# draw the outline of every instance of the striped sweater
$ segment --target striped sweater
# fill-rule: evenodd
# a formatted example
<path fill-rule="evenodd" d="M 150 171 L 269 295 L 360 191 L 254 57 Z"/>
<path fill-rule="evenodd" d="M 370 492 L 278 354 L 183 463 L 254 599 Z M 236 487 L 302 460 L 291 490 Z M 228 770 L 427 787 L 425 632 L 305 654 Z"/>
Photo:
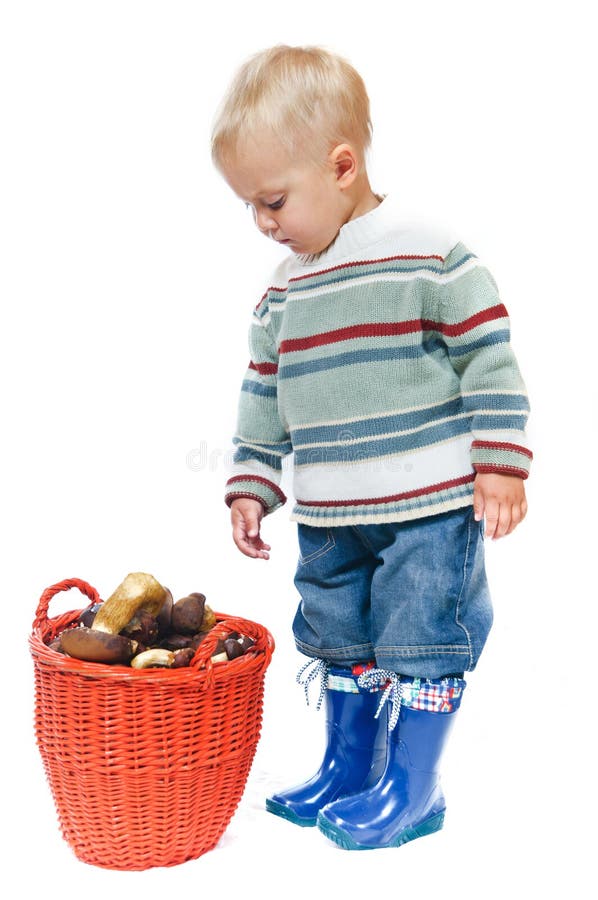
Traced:
<path fill-rule="evenodd" d="M 435 514 L 472 504 L 475 472 L 495 472 L 527 477 L 531 459 L 524 432 L 529 408 L 525 388 L 510 344 L 509 317 L 490 274 L 473 253 L 444 230 L 405 220 L 390 196 L 375 209 L 345 224 L 331 246 L 318 256 L 291 255 L 280 264 L 254 312 L 249 335 L 250 361 L 242 384 L 232 472 L 225 489 L 228 506 L 237 497 L 255 497 L 269 514 L 287 500 L 280 487 L 283 457 L 294 452 L 292 520 L 317 526 L 394 522 Z"/>

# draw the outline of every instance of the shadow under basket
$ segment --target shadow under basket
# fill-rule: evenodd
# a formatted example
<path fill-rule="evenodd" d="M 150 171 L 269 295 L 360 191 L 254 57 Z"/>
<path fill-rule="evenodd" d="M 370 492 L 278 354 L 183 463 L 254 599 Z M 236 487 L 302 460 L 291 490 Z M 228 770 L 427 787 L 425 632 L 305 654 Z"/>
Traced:
<path fill-rule="evenodd" d="M 92 602 L 101 602 L 96 590 L 80 579 L 72 578 L 47 588 L 41 596 L 29 641 L 35 673 L 35 733 L 46 775 L 52 792 L 63 837 L 80 861 L 105 868 L 133 871 L 179 864 L 197 857 L 214 848 L 227 827 L 242 797 L 258 742 L 262 722 L 264 677 L 274 649 L 273 637 L 263 626 L 245 619 L 216 613 L 217 623 L 199 647 L 189 668 L 136 670 L 127 666 L 98 664 L 71 658 L 49 648 L 48 644 L 64 629 L 76 624 L 81 609 L 48 619 L 49 602 L 57 593 L 76 587 Z M 211 662 L 218 641 L 234 631 L 250 636 L 256 642 L 249 651 L 231 662 Z"/>

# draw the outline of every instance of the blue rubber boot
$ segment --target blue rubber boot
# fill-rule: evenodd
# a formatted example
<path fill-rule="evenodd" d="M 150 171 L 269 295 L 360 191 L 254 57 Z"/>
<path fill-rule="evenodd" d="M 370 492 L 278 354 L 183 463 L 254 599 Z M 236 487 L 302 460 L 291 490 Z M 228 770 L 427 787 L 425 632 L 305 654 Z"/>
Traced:
<path fill-rule="evenodd" d="M 316 826 L 318 811 L 326 804 L 361 790 L 376 782 L 384 769 L 386 750 L 387 714 L 375 719 L 381 693 L 359 689 L 351 670 L 332 668 L 328 674 L 328 683 L 324 695 L 326 715 L 326 744 L 323 761 L 317 773 L 304 783 L 266 799 L 266 810 L 302 827 Z M 330 686 L 344 682 L 345 688 L 340 690 Z M 355 692 L 349 692 L 345 687 L 351 681 Z"/>
<path fill-rule="evenodd" d="M 411 696 L 415 703 L 409 706 L 402 703 L 397 709 L 398 719 L 396 727 L 389 731 L 386 767 L 379 781 L 368 789 L 332 803 L 321 809 L 316 824 L 326 836 L 344 849 L 359 850 L 397 847 L 414 839 L 440 830 L 444 824 L 445 800 L 440 786 L 439 765 L 443 749 L 453 725 L 465 683 L 460 679 L 452 679 L 421 682 L 421 688 Z M 446 701 L 427 703 L 422 691 L 426 691 L 428 697 L 439 696 L 445 688 L 453 695 Z M 444 706 L 447 711 L 427 711 L 435 705 Z"/>

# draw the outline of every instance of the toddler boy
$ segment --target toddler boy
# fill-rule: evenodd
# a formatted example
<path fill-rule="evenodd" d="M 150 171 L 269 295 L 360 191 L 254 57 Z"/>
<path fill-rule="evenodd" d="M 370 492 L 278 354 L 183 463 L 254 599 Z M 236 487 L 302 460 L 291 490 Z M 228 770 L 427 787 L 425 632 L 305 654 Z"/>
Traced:
<path fill-rule="evenodd" d="M 301 599 L 293 624 L 296 647 L 314 663 L 305 683 L 321 672 L 327 712 L 327 743 L 321 769 L 305 783 L 267 799 L 269 811 L 301 826 L 316 825 L 338 845 L 352 850 L 395 846 L 442 828 L 445 807 L 438 772 L 441 753 L 465 689 L 464 672 L 474 670 L 491 627 L 492 611 L 484 569 L 483 540 L 509 534 L 527 513 L 524 486 L 531 460 L 524 431 L 529 408 L 524 385 L 509 343 L 509 319 L 489 271 L 449 232 L 406 218 L 398 199 L 373 192 L 364 161 L 371 137 L 369 102 L 362 78 L 344 59 L 319 48 L 277 46 L 251 57 L 239 70 L 216 118 L 212 138 L 213 161 L 232 189 L 252 210 L 259 231 L 293 251 L 278 265 L 254 311 L 250 332 L 250 362 L 242 385 L 233 471 L 226 490 L 236 547 L 250 557 L 268 559 L 270 547 L 260 537 L 260 520 L 286 502 L 280 487 L 283 457 L 294 452 L 294 505 L 291 518 L 298 523 L 300 555 L 295 580 Z"/>

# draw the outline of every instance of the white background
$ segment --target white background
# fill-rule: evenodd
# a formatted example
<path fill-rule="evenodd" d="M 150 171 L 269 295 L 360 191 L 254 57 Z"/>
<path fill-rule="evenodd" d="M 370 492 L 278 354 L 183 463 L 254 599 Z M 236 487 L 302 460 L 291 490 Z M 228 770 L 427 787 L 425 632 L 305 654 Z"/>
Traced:
<path fill-rule="evenodd" d="M 596 714 L 595 442 L 590 431 L 596 408 L 595 345 L 596 146 L 590 142 L 595 101 L 589 4 L 444 2 L 283 3 L 115 2 L 18 2 L 0 4 L 0 235 L 2 411 L 2 597 L 4 620 L 2 765 L 3 877 L 16 876 L 25 889 L 49 898 L 159 896 L 325 896 L 496 897 L 565 892 L 578 899 L 596 895 L 589 838 L 595 819 L 595 752 L 588 730 Z M 246 328 L 264 280 L 282 252 L 255 232 L 247 212 L 210 166 L 208 133 L 216 107 L 237 65 L 253 52 L 278 42 L 322 44 L 348 57 L 363 75 L 371 97 L 375 133 L 370 163 L 372 186 L 453 225 L 493 272 L 512 319 L 513 341 L 532 399 L 530 434 L 537 459 L 528 485 L 529 517 L 514 535 L 486 548 L 495 608 L 495 629 L 469 686 L 443 769 L 448 811 L 444 832 L 393 851 L 347 854 L 313 829 L 298 829 L 262 811 L 265 794 L 310 774 L 320 759 L 323 721 L 293 682 L 301 661 L 291 640 L 296 542 L 288 506 L 264 523 L 263 534 L 273 548 L 270 562 L 247 560 L 234 549 L 222 494 L 239 386 L 247 360 Z M 141 873 L 108 872 L 79 863 L 61 837 L 32 732 L 32 668 L 26 640 L 42 589 L 72 575 L 89 581 L 106 598 L 129 571 L 150 571 L 178 596 L 201 589 L 215 609 L 264 622 L 278 645 L 268 676 L 262 738 L 242 804 L 217 849 L 186 865 Z M 73 591 L 56 599 L 51 615 L 83 604 Z"/>

